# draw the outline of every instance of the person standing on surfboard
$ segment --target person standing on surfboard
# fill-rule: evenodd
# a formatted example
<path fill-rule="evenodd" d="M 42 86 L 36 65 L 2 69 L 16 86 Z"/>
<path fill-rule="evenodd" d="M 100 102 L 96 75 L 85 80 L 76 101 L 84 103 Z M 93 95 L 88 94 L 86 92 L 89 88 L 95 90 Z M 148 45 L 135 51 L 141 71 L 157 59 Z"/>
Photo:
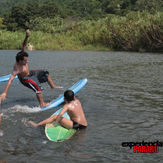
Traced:
<path fill-rule="evenodd" d="M 25 51 L 26 46 L 28 37 L 30 36 L 30 32 L 28 28 L 26 31 L 26 35 L 24 41 L 22 45 L 21 51 L 17 53 L 16 58 L 16 62 L 13 68 L 13 70 L 9 80 L 4 91 L 0 96 L 2 100 L 5 100 L 7 95 L 8 90 L 10 86 L 16 75 L 17 75 L 21 83 L 25 86 L 31 89 L 35 92 L 41 108 L 42 107 L 43 107 L 49 104 L 49 103 L 44 102 L 43 96 L 42 93 L 43 88 L 42 88 L 40 83 L 48 82 L 51 88 L 63 88 L 55 85 L 52 80 L 51 76 L 50 76 L 48 71 L 44 70 L 33 70 L 29 71 L 28 64 L 28 53 L 26 52 Z"/>
<path fill-rule="evenodd" d="M 77 130 L 78 129 L 83 129 L 87 127 L 88 126 L 86 118 L 81 104 L 79 100 L 74 96 L 74 92 L 70 90 L 68 90 L 64 92 L 64 99 L 66 103 L 63 107 L 62 111 L 58 114 L 60 115 L 55 115 L 51 117 L 38 123 L 32 122 L 34 121 L 29 121 L 28 123 L 35 127 L 36 127 L 53 122 L 52 126 L 55 126 L 58 122 L 64 127 L 68 129 L 72 129 L 72 128 Z M 70 117 L 70 120 L 66 118 L 62 117 L 62 116 L 66 111 Z"/>

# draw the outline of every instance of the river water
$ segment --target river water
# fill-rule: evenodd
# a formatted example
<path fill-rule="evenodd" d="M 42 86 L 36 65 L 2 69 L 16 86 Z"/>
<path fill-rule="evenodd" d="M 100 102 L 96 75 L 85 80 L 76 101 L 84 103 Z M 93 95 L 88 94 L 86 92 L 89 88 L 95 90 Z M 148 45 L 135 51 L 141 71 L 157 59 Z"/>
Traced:
<path fill-rule="evenodd" d="M 53 109 L 43 112 L 38 112 L 39 108 L 34 92 L 23 86 L 17 81 L 13 82 L 9 90 L 6 101 L 2 102 L 1 111 L 3 114 L 3 119 L 1 129 L 3 132 L 3 136 L 0 136 L 0 160 L 5 160 L 10 163 L 55 163 L 53 162 L 61 163 L 66 162 L 70 163 L 83 162 L 95 162 L 99 163 L 104 162 L 161 162 L 163 159 L 163 147 L 159 147 L 159 153 L 134 153 L 133 148 L 126 147 L 122 147 L 122 142 L 154 142 L 156 141 L 163 142 L 163 54 L 142 53 L 116 52 L 73 51 L 33 51 L 29 53 L 29 65 L 30 69 L 48 69 L 55 83 L 64 87 L 64 89 L 51 90 L 47 84 L 42 84 L 44 88 L 43 96 L 46 102 L 56 98 L 74 83 L 83 78 L 87 78 L 88 82 L 85 88 L 80 91 L 77 95 L 83 106 L 89 126 L 86 130 L 78 132 L 70 140 L 60 143 L 55 143 L 48 140 L 44 133 L 44 127 L 33 128 L 25 123 L 29 120 L 33 120 L 38 122 L 48 117 L 63 105 Z M 8 74 L 12 71 L 12 67 L 15 61 L 16 50 L 0 50 L 0 76 Z M 0 93 L 3 92 L 6 83 L 0 83 Z"/>

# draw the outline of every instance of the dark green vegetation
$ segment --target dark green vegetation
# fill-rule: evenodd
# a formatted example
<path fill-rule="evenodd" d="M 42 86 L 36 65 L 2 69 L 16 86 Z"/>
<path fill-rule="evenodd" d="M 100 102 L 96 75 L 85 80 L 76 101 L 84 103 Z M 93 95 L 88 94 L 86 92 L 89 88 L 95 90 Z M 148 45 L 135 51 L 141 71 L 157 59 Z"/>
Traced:
<path fill-rule="evenodd" d="M 69 49 L 73 50 L 86 49 L 94 49 L 105 50 L 109 49 L 114 50 L 139 51 L 141 50 L 146 51 L 163 51 L 163 1 L 161 0 L 94 0 L 36 0 L 38 1 L 30 0 L 0 0 L 0 29 L 1 27 L 0 36 L 0 49 L 11 49 L 18 48 L 20 40 L 23 36 L 24 29 L 29 28 L 32 32 L 30 39 L 31 44 L 33 44 L 36 49 Z"/>

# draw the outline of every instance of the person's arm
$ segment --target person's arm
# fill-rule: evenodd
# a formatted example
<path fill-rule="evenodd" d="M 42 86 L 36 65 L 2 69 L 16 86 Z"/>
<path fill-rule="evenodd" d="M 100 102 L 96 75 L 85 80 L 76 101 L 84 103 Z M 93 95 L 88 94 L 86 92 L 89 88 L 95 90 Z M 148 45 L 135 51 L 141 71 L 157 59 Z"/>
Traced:
<path fill-rule="evenodd" d="M 67 111 L 67 109 L 65 106 L 60 113 L 57 117 L 57 119 L 55 115 L 44 120 L 38 123 L 36 123 L 32 121 L 28 121 L 28 123 L 32 125 L 33 127 L 37 127 L 45 124 L 50 123 L 54 121 L 55 121 L 53 125 L 54 127 L 56 124 L 57 123 L 61 120 L 62 115 Z"/>
<path fill-rule="evenodd" d="M 68 110 L 67 106 L 64 106 L 60 113 L 55 120 L 55 122 L 53 124 L 54 127 L 57 123 L 59 123 L 64 113 Z"/>
<path fill-rule="evenodd" d="M 33 121 L 28 121 L 28 124 L 30 124 L 34 127 L 36 127 L 49 123 L 53 122 L 55 119 L 54 117 L 56 116 L 51 116 L 53 117 L 50 117 L 38 123 L 36 123 Z"/>
<path fill-rule="evenodd" d="M 26 31 L 26 35 L 22 45 L 21 51 L 23 51 L 24 53 L 25 50 L 28 38 L 30 36 L 30 32 L 28 28 Z"/>
<path fill-rule="evenodd" d="M 1 97 L 1 100 L 5 100 L 7 95 L 8 90 L 12 82 L 17 74 L 17 72 L 15 68 L 14 69 L 7 84 L 6 85 L 4 92 L 2 93 L 0 97 Z"/>

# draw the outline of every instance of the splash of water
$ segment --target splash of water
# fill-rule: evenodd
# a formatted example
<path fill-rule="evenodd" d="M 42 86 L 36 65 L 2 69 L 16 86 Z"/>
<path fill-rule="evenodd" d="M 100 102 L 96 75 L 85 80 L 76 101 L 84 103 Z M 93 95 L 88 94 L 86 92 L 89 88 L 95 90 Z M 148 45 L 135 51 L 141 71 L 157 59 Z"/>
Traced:
<path fill-rule="evenodd" d="M 1 138 L 4 134 L 2 130 L 0 128 L 0 136 Z"/>
<path fill-rule="evenodd" d="M 22 106 L 20 105 L 16 105 L 12 107 L 7 109 L 6 111 L 15 112 L 29 113 L 34 113 L 42 111 L 41 110 L 41 108 L 39 107 L 30 107 L 26 105 Z"/>

